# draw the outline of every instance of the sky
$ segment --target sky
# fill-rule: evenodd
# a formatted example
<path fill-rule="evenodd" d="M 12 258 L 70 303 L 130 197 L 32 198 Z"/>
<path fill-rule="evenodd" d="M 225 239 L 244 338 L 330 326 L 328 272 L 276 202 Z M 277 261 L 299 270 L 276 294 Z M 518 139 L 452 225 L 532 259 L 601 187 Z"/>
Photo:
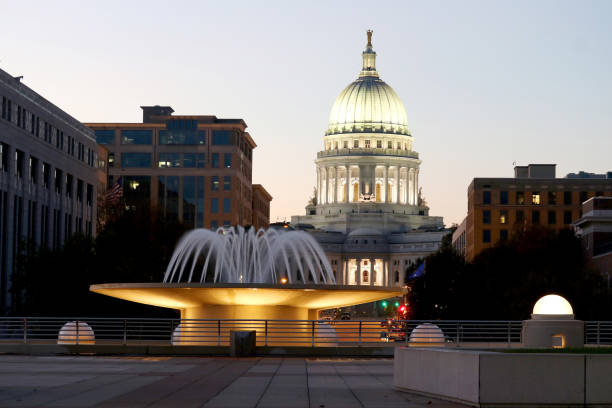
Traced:
<path fill-rule="evenodd" d="M 612 170 L 612 45 L 612 1 L 343 1 L 279 2 L 269 1 L 54 1 L 0 1 L 0 68 L 15 76 L 24 75 L 24 83 L 82 122 L 142 122 L 141 105 L 171 105 L 176 113 L 244 119 L 258 147 L 254 151 L 253 183 L 261 183 L 272 194 L 271 221 L 289 220 L 292 215 L 302 215 L 316 181 L 314 160 L 322 145 L 332 103 L 345 86 L 357 78 L 366 41 L 365 30 L 372 29 L 378 69 L 382 79 L 394 88 L 404 103 L 416 150 L 421 157 L 420 184 L 432 215 L 443 216 L 446 226 L 463 221 L 467 210 L 467 188 L 473 177 L 512 177 L 514 164 L 557 163 L 557 177 L 581 170 L 599 173 Z"/>

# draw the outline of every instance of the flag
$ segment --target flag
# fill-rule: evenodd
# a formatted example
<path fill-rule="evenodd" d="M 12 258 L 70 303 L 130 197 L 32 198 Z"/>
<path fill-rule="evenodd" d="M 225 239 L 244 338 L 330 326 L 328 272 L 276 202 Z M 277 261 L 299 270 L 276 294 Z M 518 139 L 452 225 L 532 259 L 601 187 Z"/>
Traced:
<path fill-rule="evenodd" d="M 409 275 L 408 279 L 412 279 L 420 277 L 424 275 L 425 273 L 425 261 L 423 261 L 414 272 L 410 275 Z"/>
<path fill-rule="evenodd" d="M 107 191 L 106 196 L 106 201 L 112 203 L 116 203 L 123 196 L 122 177 L 119 177 L 112 187 Z"/>

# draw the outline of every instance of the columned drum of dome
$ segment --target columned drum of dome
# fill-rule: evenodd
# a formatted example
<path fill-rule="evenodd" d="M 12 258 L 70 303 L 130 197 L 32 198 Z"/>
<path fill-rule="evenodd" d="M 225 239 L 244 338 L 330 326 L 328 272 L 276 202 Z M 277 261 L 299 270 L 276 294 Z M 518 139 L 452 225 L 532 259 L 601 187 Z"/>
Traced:
<path fill-rule="evenodd" d="M 406 111 L 401 100 L 394 90 L 381 79 L 376 67 L 376 55 L 371 42 L 372 31 L 368 31 L 368 42 L 362 54 L 363 63 L 357 79 L 347 86 L 336 99 L 331 110 L 328 128 L 324 138 L 324 149 L 317 154 L 317 198 L 316 214 L 326 215 L 365 211 L 383 213 L 424 214 L 428 211 L 420 199 L 418 181 L 420 160 L 413 148 L 413 138 L 408 127 Z"/>

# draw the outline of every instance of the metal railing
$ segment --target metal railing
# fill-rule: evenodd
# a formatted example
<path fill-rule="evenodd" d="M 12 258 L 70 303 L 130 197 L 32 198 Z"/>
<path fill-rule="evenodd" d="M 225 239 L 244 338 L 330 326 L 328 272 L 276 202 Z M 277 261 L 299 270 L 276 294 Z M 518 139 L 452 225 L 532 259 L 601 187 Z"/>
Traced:
<path fill-rule="evenodd" d="M 257 346 L 385 346 L 400 345 L 408 342 L 434 344 L 444 343 L 457 346 L 508 347 L 521 342 L 521 321 L 432 321 L 362 320 L 245 320 L 183 319 L 103 318 L 61 318 L 26 317 L 22 318 L 0 318 L 0 344 L 55 344 L 140 345 L 188 345 L 229 346 L 230 331 L 256 331 Z"/>
<path fill-rule="evenodd" d="M 256 331 L 257 346 L 308 346 L 312 347 L 329 346 L 385 346 L 402 345 L 409 342 L 424 345 L 444 344 L 448 346 L 488 348 L 505 348 L 518 347 L 521 342 L 522 321 L 467 321 L 329 320 L 261 320 L 170 319 L 120 318 L 74 318 L 18 317 L 12 318 L 0 318 L 0 344 L 85 344 L 108 345 L 176 345 L 229 346 L 231 331 Z M 590 345 L 612 345 L 612 321 L 587 321 L 585 325 L 585 344 Z"/>

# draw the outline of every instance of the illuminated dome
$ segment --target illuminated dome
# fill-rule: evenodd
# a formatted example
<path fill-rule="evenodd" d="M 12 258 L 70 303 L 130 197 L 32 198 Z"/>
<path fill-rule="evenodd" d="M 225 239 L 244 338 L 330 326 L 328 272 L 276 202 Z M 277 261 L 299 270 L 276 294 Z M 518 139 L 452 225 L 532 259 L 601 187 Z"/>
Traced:
<path fill-rule="evenodd" d="M 535 318 L 537 316 L 547 317 L 554 316 L 562 316 L 566 317 L 573 316 L 573 309 L 569 302 L 564 298 L 558 295 L 551 294 L 542 297 L 535 303 L 532 316 Z"/>
<path fill-rule="evenodd" d="M 392 88 L 379 78 L 375 65 L 376 54 L 372 48 L 371 39 L 371 31 L 369 31 L 367 49 L 362 53 L 363 61 L 362 69 L 357 80 L 348 85 L 340 94 L 333 105 L 330 115 L 327 135 L 354 133 L 364 133 L 368 132 L 406 135 L 411 136 L 408 128 L 406 111 L 400 98 Z"/>
<path fill-rule="evenodd" d="M 445 342 L 445 338 L 443 332 L 437 325 L 429 323 L 420 324 L 413 329 L 410 335 L 409 340 L 411 346 L 443 346 Z"/>

